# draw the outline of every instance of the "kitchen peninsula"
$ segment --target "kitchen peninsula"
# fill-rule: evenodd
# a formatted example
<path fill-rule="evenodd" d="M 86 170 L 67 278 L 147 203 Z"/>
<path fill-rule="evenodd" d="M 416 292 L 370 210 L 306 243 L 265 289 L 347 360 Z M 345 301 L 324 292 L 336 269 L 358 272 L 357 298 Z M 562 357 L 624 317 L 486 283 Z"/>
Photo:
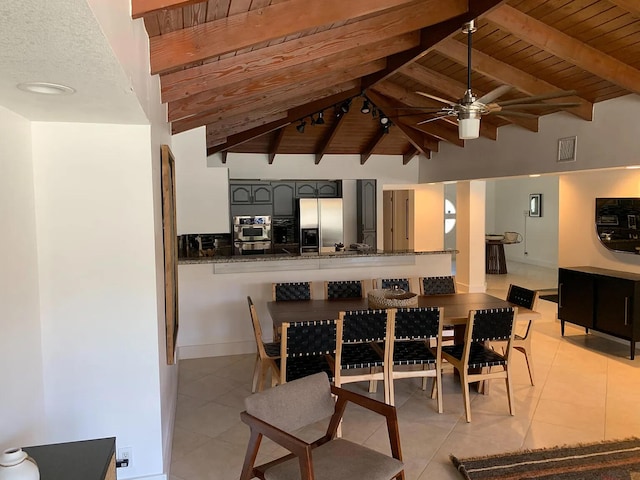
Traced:
<path fill-rule="evenodd" d="M 323 298 L 323 282 L 327 280 L 369 280 L 382 277 L 410 277 L 452 275 L 452 250 L 417 252 L 353 251 L 296 255 L 269 255 L 185 258 L 179 260 L 179 326 L 178 345 L 180 358 L 194 358 L 255 352 L 255 343 L 247 306 L 247 296 L 251 296 L 257 308 L 264 334 L 268 336 L 271 331 L 271 321 L 265 303 L 271 299 L 273 282 L 313 281 L 312 294 L 313 298 Z"/>

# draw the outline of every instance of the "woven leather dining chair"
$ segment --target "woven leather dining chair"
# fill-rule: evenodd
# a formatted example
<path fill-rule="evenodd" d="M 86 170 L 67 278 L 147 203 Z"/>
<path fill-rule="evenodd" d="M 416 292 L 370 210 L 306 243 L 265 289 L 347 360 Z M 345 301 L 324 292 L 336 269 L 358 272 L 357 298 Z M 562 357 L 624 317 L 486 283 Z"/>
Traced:
<path fill-rule="evenodd" d="M 526 329 L 523 335 L 516 333 L 514 334 L 513 347 L 516 350 L 524 354 L 530 378 L 530 382 L 533 387 L 534 379 L 533 360 L 531 343 L 532 333 L 532 320 L 528 320 Z M 539 292 L 515 285 L 510 284 L 507 296 L 507 301 L 526 308 L 530 310 L 535 310 L 538 302 Z"/>
<path fill-rule="evenodd" d="M 308 300 L 312 299 L 312 282 L 285 282 L 283 283 L 272 283 L 272 300 L 275 301 Z"/>
<path fill-rule="evenodd" d="M 456 289 L 455 276 L 436 276 L 434 277 L 420 277 L 419 284 L 420 282 L 420 295 L 429 295 L 452 294 L 456 293 Z"/>
<path fill-rule="evenodd" d="M 241 420 L 250 427 L 250 435 L 240 480 L 248 480 L 254 478 L 277 480 L 309 479 L 352 480 L 358 479 L 377 480 L 404 479 L 404 470 L 396 411 L 394 407 L 364 396 L 330 385 L 326 375 L 321 373 L 299 379 L 262 393 L 255 394 L 245 399 L 246 410 L 240 414 Z M 385 417 L 391 452 L 391 456 L 335 436 L 349 402 Z M 254 465 L 264 436 L 292 453 L 262 465 Z M 307 442 L 295 434 L 297 430 L 324 420 L 330 418 L 324 435 L 312 442 Z"/>
<path fill-rule="evenodd" d="M 339 320 L 322 320 L 316 321 L 286 322 L 282 324 L 280 373 L 280 380 L 281 384 L 320 372 L 324 372 L 330 379 L 334 378 L 336 339 L 342 324 Z"/>
<path fill-rule="evenodd" d="M 255 307 L 250 296 L 247 297 L 257 349 L 256 363 L 254 369 L 252 384 L 252 393 L 258 391 L 262 391 L 267 374 L 271 369 L 271 387 L 280 382 L 280 342 L 264 342 L 262 338 L 262 332 L 261 327 Z"/>
<path fill-rule="evenodd" d="M 389 389 L 389 403 L 394 406 L 394 380 L 408 378 L 423 378 L 423 390 L 426 389 L 426 378 L 433 378 L 432 398 L 437 395 L 437 406 L 439 414 L 443 412 L 442 401 L 442 384 L 441 380 L 442 364 L 441 350 L 442 346 L 442 321 L 443 315 L 442 308 L 436 307 L 427 307 L 423 308 L 400 308 L 395 311 L 393 329 L 391 337 L 389 356 L 393 361 L 388 362 L 387 371 L 387 382 Z M 435 351 L 431 351 L 430 344 L 435 343 Z M 414 366 L 423 366 L 418 371 Z"/>
<path fill-rule="evenodd" d="M 517 314 L 517 307 L 491 309 L 470 311 L 465 331 L 464 343 L 455 345 L 443 345 L 441 350 L 442 358 L 450 363 L 459 372 L 467 422 L 471 422 L 469 387 L 470 383 L 500 378 L 505 380 L 510 412 L 511 416 L 515 414 L 515 405 L 510 376 L 512 344 L 515 322 Z M 494 341 L 507 341 L 504 353 L 499 353 L 488 345 Z M 501 370 L 492 370 L 492 367 L 501 367 Z"/>
<path fill-rule="evenodd" d="M 394 309 L 376 310 L 346 311 L 338 313 L 341 324 L 338 331 L 336 347 L 334 384 L 339 387 L 344 384 L 362 381 L 369 381 L 369 392 L 375 392 L 378 380 L 385 381 L 385 402 L 389 403 L 388 390 L 385 373 Z M 385 345 L 384 349 L 379 348 L 378 344 Z"/>
<path fill-rule="evenodd" d="M 359 280 L 357 281 L 325 281 L 324 287 L 325 299 L 331 299 L 358 298 L 364 298 L 365 292 L 364 281 Z"/>
<path fill-rule="evenodd" d="M 389 289 L 398 288 L 403 290 L 407 292 L 411 292 L 413 287 L 412 283 L 414 279 L 406 278 L 378 278 L 375 283 L 375 288 L 382 289 Z"/>

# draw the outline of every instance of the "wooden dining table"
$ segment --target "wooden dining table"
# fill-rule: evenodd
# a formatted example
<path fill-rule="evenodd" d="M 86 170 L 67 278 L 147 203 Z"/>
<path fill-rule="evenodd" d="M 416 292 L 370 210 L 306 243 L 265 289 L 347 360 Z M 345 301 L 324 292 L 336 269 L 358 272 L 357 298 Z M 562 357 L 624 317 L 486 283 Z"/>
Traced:
<path fill-rule="evenodd" d="M 366 298 L 350 298 L 348 299 L 323 299 L 267 302 L 267 308 L 273 322 L 274 331 L 279 331 L 281 326 L 285 322 L 309 321 L 337 319 L 339 312 L 353 310 L 364 310 L 368 308 L 368 302 Z M 466 324 L 470 310 L 475 310 L 515 306 L 518 307 L 518 319 L 530 320 L 540 317 L 540 313 L 511 303 L 503 299 L 484 293 L 457 293 L 453 294 L 418 296 L 418 307 L 443 307 L 443 324 L 453 326 Z"/>

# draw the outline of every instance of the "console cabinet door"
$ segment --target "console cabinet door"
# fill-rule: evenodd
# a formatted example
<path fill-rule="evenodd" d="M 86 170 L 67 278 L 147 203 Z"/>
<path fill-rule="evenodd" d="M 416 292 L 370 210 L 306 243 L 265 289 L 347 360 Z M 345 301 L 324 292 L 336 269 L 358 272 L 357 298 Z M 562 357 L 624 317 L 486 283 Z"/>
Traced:
<path fill-rule="evenodd" d="M 633 309 L 634 291 L 636 282 L 624 279 L 604 276 L 598 276 L 596 280 L 596 323 L 595 327 L 599 330 L 619 337 L 631 339 L 633 331 Z"/>
<path fill-rule="evenodd" d="M 559 278 L 558 282 L 559 290 L 558 318 L 588 328 L 594 328 L 594 307 L 595 277 L 590 274 L 560 268 L 559 271 Z"/>

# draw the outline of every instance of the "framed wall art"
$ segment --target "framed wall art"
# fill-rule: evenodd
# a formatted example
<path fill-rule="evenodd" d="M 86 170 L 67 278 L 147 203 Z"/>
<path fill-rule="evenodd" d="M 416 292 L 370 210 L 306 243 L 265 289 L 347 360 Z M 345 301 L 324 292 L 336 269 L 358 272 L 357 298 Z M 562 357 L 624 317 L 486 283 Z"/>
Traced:
<path fill-rule="evenodd" d="M 529 194 L 529 217 L 542 217 L 542 194 L 538 193 L 534 194 Z"/>

